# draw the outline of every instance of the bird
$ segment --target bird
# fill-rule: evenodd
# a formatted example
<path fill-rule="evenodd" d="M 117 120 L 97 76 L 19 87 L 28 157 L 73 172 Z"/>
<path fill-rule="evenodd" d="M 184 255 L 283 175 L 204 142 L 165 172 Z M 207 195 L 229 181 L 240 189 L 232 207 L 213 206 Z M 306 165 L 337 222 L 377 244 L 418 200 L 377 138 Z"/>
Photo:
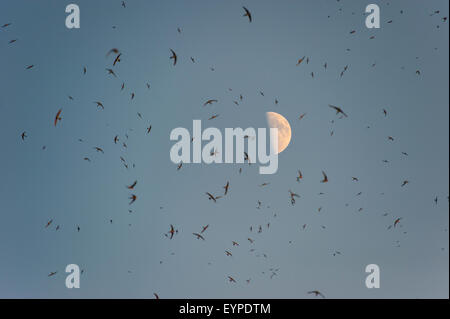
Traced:
<path fill-rule="evenodd" d="M 197 239 L 200 239 L 205 240 L 203 236 L 197 233 L 193 233 L 193 235 L 197 237 Z"/>
<path fill-rule="evenodd" d="M 299 120 L 301 120 L 305 117 L 306 113 L 304 113 L 299 116 Z"/>
<path fill-rule="evenodd" d="M 325 172 L 323 171 L 322 170 L 323 177 L 324 177 L 322 181 L 321 179 L 321 183 L 327 183 L 328 182 L 328 178 Z"/>
<path fill-rule="evenodd" d="M 104 109 L 104 106 L 101 102 L 97 101 L 96 102 L 92 102 L 98 106 L 96 107 L 102 108 L 100 109 Z"/>
<path fill-rule="evenodd" d="M 249 10 L 245 7 L 243 7 L 243 8 L 245 12 L 246 13 L 242 16 L 246 17 L 244 16 L 248 17 L 250 23 L 251 21 L 252 23 L 252 16 Z"/>
<path fill-rule="evenodd" d="M 394 222 L 393 226 L 396 227 L 396 226 L 400 221 L 402 218 L 397 218 Z"/>
<path fill-rule="evenodd" d="M 217 114 L 212 115 L 210 118 L 207 119 L 210 120 L 217 118 L 219 115 Z"/>
<path fill-rule="evenodd" d="M 34 65 L 30 65 L 26 67 L 26 70 L 28 70 L 34 67 Z"/>
<path fill-rule="evenodd" d="M 131 200 L 129 204 L 130 205 L 134 203 L 136 201 L 137 197 L 136 195 L 132 194 L 131 194 L 129 198 Z"/>
<path fill-rule="evenodd" d="M 27 136 L 26 131 L 25 131 L 21 133 L 21 139 L 24 141 Z"/>
<path fill-rule="evenodd" d="M 108 56 L 112 53 L 117 54 L 119 54 L 119 50 L 117 48 L 113 48 L 107 52 L 106 56 Z"/>
<path fill-rule="evenodd" d="M 208 228 L 209 227 L 209 223 L 208 225 L 202 227 L 202 231 L 199 233 L 204 233 Z"/>
<path fill-rule="evenodd" d="M 206 101 L 203 105 L 203 106 L 210 105 L 213 103 L 215 103 L 219 101 L 216 99 L 210 99 Z"/>
<path fill-rule="evenodd" d="M 206 193 L 207 195 L 209 200 L 211 200 L 215 202 L 218 201 L 216 200 L 222 197 L 220 196 L 214 197 L 211 193 L 207 192 Z"/>
<path fill-rule="evenodd" d="M 232 256 L 232 253 L 227 250 L 225 250 L 225 254 L 228 256 Z"/>
<path fill-rule="evenodd" d="M 105 69 L 109 72 L 107 73 L 110 74 L 114 76 L 114 77 L 118 77 L 117 76 L 113 70 L 109 68 L 107 68 Z"/>
<path fill-rule="evenodd" d="M 46 228 L 47 228 L 52 224 L 53 220 L 54 219 L 52 219 L 48 221 L 45 227 Z"/>
<path fill-rule="evenodd" d="M 133 190 L 131 189 L 135 189 L 134 188 L 137 184 L 137 180 L 135 181 L 130 185 L 125 187 L 127 187 L 127 189 Z"/>
<path fill-rule="evenodd" d="M 147 132 L 147 134 L 149 134 L 152 128 L 151 124 L 146 130 Z"/>
<path fill-rule="evenodd" d="M 54 122 L 54 124 L 55 128 L 59 120 L 60 122 L 62 119 L 60 116 L 60 115 L 62 111 L 62 109 L 59 109 L 55 117 Z"/>
<path fill-rule="evenodd" d="M 113 66 L 117 65 L 116 64 L 116 63 L 121 62 L 120 58 L 122 54 L 123 53 L 119 53 L 116 57 L 113 63 Z"/>
<path fill-rule="evenodd" d="M 229 282 L 231 282 L 236 283 L 235 279 L 233 277 L 229 276 L 228 277 Z"/>
<path fill-rule="evenodd" d="M 183 164 L 181 161 L 180 163 L 177 167 L 177 170 L 180 170 L 182 168 L 182 164 Z"/>
<path fill-rule="evenodd" d="M 298 183 L 299 181 L 300 183 L 300 181 L 303 177 L 302 173 L 299 169 L 298 171 L 298 176 L 296 178 Z"/>
<path fill-rule="evenodd" d="M 49 272 L 51 273 L 47 276 L 49 277 L 53 276 L 58 273 L 56 272 L 56 270 L 55 272 Z"/>
<path fill-rule="evenodd" d="M 235 241 L 232 241 L 232 245 L 235 246 L 239 246 L 239 243 Z"/>
<path fill-rule="evenodd" d="M 153 293 L 153 294 L 155 297 L 155 299 L 160 299 L 159 295 L 157 293 Z"/>
<path fill-rule="evenodd" d="M 175 230 L 173 225 L 171 223 L 170 228 L 170 229 L 168 233 L 170 234 L 170 239 L 172 239 L 175 233 L 178 233 L 178 230 Z"/>
<path fill-rule="evenodd" d="M 177 55 L 171 48 L 170 50 L 172 54 L 170 57 L 170 59 L 171 59 L 175 60 L 173 62 L 173 66 L 175 66 L 177 62 Z"/>
<path fill-rule="evenodd" d="M 408 182 L 410 181 L 406 180 L 404 181 L 403 182 L 401 186 L 402 186 L 402 187 L 410 183 Z"/>
<path fill-rule="evenodd" d="M 316 290 L 312 291 L 309 291 L 308 294 L 314 294 L 317 298 L 317 296 L 321 296 L 322 298 L 326 298 L 325 297 L 320 291 Z"/>
<path fill-rule="evenodd" d="M 386 118 L 387 115 L 387 110 L 385 109 L 383 109 L 383 112 Z"/>
<path fill-rule="evenodd" d="M 104 153 L 103 149 L 99 147 L 94 147 L 94 149 L 98 152 Z"/>
<path fill-rule="evenodd" d="M 305 56 L 301 57 L 303 58 L 298 59 L 296 66 L 297 64 L 297 66 L 301 64 L 305 58 Z"/>
<path fill-rule="evenodd" d="M 347 114 L 343 112 L 343 110 L 339 107 L 332 105 L 329 104 L 329 107 L 334 109 L 336 110 L 336 114 L 339 114 L 340 113 L 346 117 L 347 117 Z"/>
<path fill-rule="evenodd" d="M 225 189 L 224 194 L 225 195 L 227 195 L 229 187 L 229 181 L 227 181 L 227 183 L 223 188 Z"/>

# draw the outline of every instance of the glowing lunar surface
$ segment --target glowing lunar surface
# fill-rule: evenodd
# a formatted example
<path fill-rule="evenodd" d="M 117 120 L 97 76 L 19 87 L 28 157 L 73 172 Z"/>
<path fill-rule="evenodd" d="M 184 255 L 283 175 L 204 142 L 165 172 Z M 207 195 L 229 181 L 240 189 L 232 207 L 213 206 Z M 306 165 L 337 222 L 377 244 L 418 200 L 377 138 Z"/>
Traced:
<path fill-rule="evenodd" d="M 278 153 L 280 153 L 289 145 L 291 138 L 291 128 L 289 123 L 286 118 L 279 114 L 274 112 L 266 112 L 266 116 L 269 128 L 278 128 Z"/>

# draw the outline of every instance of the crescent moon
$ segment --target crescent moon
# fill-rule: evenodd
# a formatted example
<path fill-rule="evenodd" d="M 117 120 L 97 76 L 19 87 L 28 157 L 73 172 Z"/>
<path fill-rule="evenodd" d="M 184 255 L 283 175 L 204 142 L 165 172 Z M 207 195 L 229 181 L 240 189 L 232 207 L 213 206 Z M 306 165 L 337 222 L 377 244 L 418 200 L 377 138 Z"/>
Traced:
<path fill-rule="evenodd" d="M 289 145 L 291 138 L 291 128 L 289 123 L 286 118 L 279 114 L 274 112 L 267 112 L 266 115 L 267 122 L 269 127 L 278 129 L 278 154 L 282 152 Z"/>

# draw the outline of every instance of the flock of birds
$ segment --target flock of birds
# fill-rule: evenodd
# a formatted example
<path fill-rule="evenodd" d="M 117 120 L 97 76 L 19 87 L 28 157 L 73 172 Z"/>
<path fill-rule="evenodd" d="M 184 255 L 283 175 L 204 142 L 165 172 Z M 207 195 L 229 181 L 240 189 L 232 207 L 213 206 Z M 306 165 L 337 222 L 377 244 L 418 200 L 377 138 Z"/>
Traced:
<path fill-rule="evenodd" d="M 104 69 L 107 76 L 118 78 L 115 67 L 122 62 L 123 54 L 118 48 L 113 48 L 106 53 L 106 58 L 114 57 L 110 60 L 110 65 Z M 210 201 L 215 203 L 226 198 L 231 188 L 231 183 L 227 180 L 218 196 L 210 192 L 205 192 L 206 198 Z M 138 184 L 138 179 L 125 187 L 129 192 L 129 213 L 133 204 L 139 199 L 134 192 Z M 192 233 L 193 238 L 202 241 L 207 240 L 206 234 L 210 226 L 208 223 Z M 111 142 L 126 149 L 129 136 L 125 134 L 124 138 L 118 135 L 111 137 Z M 333 110 L 340 120 L 349 116 L 342 107 L 331 104 L 327 106 Z M 163 234 L 167 239 L 172 240 L 180 232 L 174 225 L 170 224 L 167 232 Z M 169 60 L 172 67 L 176 67 L 180 60 L 179 56 L 173 49 L 169 48 Z M 64 111 L 61 107 L 54 115 L 53 126 L 63 125 L 63 117 Z M 403 217 L 395 216 L 387 227 L 388 229 L 400 227 Z M 261 233 L 263 228 L 270 229 L 270 221 L 266 225 L 250 226 L 249 232 Z M 295 205 L 300 195 L 289 189 L 288 196 L 291 205 Z M 242 7 L 242 16 L 252 23 L 253 19 L 251 11 L 247 7 Z M 304 63 L 309 64 L 310 58 L 307 56 L 303 56 L 297 60 L 296 66 L 301 68 Z M 25 129 L 20 135 L 22 143 L 33 137 Z M 318 297 L 326 298 L 324 294 L 317 290 L 312 290 L 305 293 Z M 99 111 L 104 110 L 105 106 L 102 101 L 91 101 Z M 120 160 L 125 168 L 129 169 L 133 164 L 120 155 Z M 326 172 L 322 169 L 322 178 L 319 183 L 329 183 L 329 178 Z M 279 268 L 269 268 L 270 279 L 278 274 Z M 298 170 L 295 180 L 301 184 L 303 178 L 302 170 Z M 217 103 L 218 99 L 209 99 L 204 102 L 203 107 Z M 226 279 L 231 283 L 239 282 L 234 275 L 226 275 Z M 104 154 L 103 147 L 93 145 L 92 149 L 96 152 Z M 243 244 L 231 239 L 230 243 L 232 248 L 236 248 Z M 45 223 L 45 228 L 49 228 L 55 224 L 52 218 Z M 349 69 L 347 64 L 338 76 L 342 78 Z M 11 27 L 12 23 L 5 23 L 0 28 L 6 31 Z M 244 98 L 241 93 L 234 102 L 237 106 Z M 231 248 L 225 250 L 224 254 L 230 257 L 234 255 Z M 150 134 L 153 125 L 148 124 L 144 134 Z M 248 244 L 252 245 L 255 241 L 250 234 L 247 239 Z M 35 64 L 25 65 L 25 70 L 35 69 Z M 89 72 L 87 66 L 82 66 L 82 74 L 85 75 Z M 399 186 L 405 187 L 409 184 L 409 180 L 403 180 Z M 250 166 L 251 160 L 245 152 L 245 160 Z M 381 109 L 382 114 L 387 117 L 389 112 L 385 109 Z M 262 202 L 258 200 L 256 208 L 261 210 Z M 8 44 L 13 45 L 19 39 L 11 39 Z M 430 16 L 439 15 L 441 11 L 435 10 Z M 135 99 L 135 93 L 130 91 L 130 100 Z M 306 113 L 299 115 L 298 120 L 304 120 Z M 58 271 L 53 271 L 48 274 L 49 277 L 55 276 Z M 352 181 L 359 182 L 359 177 L 351 176 Z M 124 81 L 119 88 L 122 92 L 126 85 Z M 341 255 L 341 251 L 334 251 L 332 256 Z M 259 187 L 267 187 L 271 183 L 265 182 Z M 220 115 L 214 114 L 208 120 L 213 120 Z M 122 0 L 121 7 L 127 8 L 126 2 Z M 90 162 L 92 158 L 85 156 L 83 160 Z M 175 169 L 181 170 L 183 165 L 181 162 Z M 447 17 L 440 17 L 443 23 L 447 22 Z M 190 57 L 191 63 L 196 63 L 195 57 Z M 81 230 L 80 226 L 76 224 L 75 228 L 77 232 Z M 325 62 L 322 68 L 327 69 L 329 63 Z M 300 228 L 304 231 L 308 225 L 304 224 Z M 388 136 L 388 141 L 394 141 L 394 137 Z M 438 197 L 436 196 L 433 201 L 438 205 Z M 422 72 L 416 69 L 415 73 L 419 76 Z M 138 112 L 137 116 L 142 120 L 143 115 Z M 245 283 L 250 284 L 251 278 L 247 278 Z M 61 225 L 56 225 L 54 230 L 59 230 Z M 357 30 L 351 30 L 349 34 L 355 34 Z M 268 257 L 265 253 L 256 256 Z M 150 90 L 150 84 L 146 82 L 146 87 Z M 182 33 L 181 28 L 177 27 L 178 33 Z M 159 299 L 159 295 L 155 292 L 154 297 Z M 402 152 L 403 156 L 408 156 L 407 152 Z M 249 252 L 255 252 L 255 248 L 251 248 Z M 264 92 L 260 91 L 260 95 L 264 97 Z M 71 100 L 75 99 L 71 96 L 67 97 Z M 311 71 L 311 77 L 316 76 Z M 240 174 L 243 168 L 238 168 Z M 78 142 L 85 142 L 80 138 Z M 320 213 L 322 207 L 317 209 Z M 387 23 L 393 23 L 390 19 Z M 279 100 L 275 99 L 275 105 Z M 212 152 L 212 156 L 218 152 Z M 388 216 L 387 212 L 382 216 Z M 113 223 L 112 218 L 108 222 Z M 382 162 L 388 163 L 387 159 Z M 322 225 L 323 230 L 327 227 Z M 46 149 L 45 144 L 42 149 Z M 375 38 L 371 35 L 370 39 Z M 329 134 L 333 135 L 333 131 Z M 276 217 L 276 213 L 272 216 Z"/>

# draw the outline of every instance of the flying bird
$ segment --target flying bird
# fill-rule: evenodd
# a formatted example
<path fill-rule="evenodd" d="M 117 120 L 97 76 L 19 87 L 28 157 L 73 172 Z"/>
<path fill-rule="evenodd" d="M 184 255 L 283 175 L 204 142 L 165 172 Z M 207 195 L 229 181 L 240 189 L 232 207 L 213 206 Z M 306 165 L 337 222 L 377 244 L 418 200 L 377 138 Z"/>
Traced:
<path fill-rule="evenodd" d="M 210 99 L 206 101 L 203 105 L 203 106 L 210 105 L 213 103 L 215 103 L 219 101 L 216 99 Z"/>
<path fill-rule="evenodd" d="M 197 237 L 197 239 L 200 239 L 205 240 L 203 236 L 197 233 L 193 233 L 193 235 Z"/>
<path fill-rule="evenodd" d="M 242 16 L 246 17 L 244 16 L 248 17 L 250 23 L 251 21 L 252 23 L 252 16 L 249 10 L 245 7 L 243 7 L 243 8 L 245 12 L 246 13 Z"/>
<path fill-rule="evenodd" d="M 170 59 L 171 59 L 175 60 L 173 61 L 173 65 L 175 66 L 177 62 L 177 55 L 171 48 L 170 50 L 172 54 L 170 57 Z"/>
<path fill-rule="evenodd" d="M 133 190 L 131 189 L 135 189 L 134 188 L 137 184 L 137 180 L 135 181 L 130 185 L 125 187 L 127 187 L 127 189 Z"/>
<path fill-rule="evenodd" d="M 54 122 L 54 124 L 55 128 L 59 120 L 60 121 L 63 119 L 60 117 L 62 110 L 62 109 L 59 109 L 55 117 Z"/>
<path fill-rule="evenodd" d="M 322 181 L 321 179 L 321 183 L 327 183 L 328 182 L 328 178 L 325 172 L 323 171 L 322 170 L 323 177 L 324 177 Z"/>
<path fill-rule="evenodd" d="M 227 195 L 229 187 L 229 181 L 227 181 L 227 184 L 223 187 L 225 190 L 224 195 Z"/>
<path fill-rule="evenodd" d="M 343 112 L 343 110 L 339 107 L 333 105 L 329 105 L 330 108 L 332 108 L 336 110 L 336 114 L 339 114 L 340 113 L 346 117 L 347 117 L 347 114 Z"/>
<path fill-rule="evenodd" d="M 309 291 L 308 294 L 314 294 L 317 298 L 317 296 L 321 296 L 322 298 L 326 298 L 325 297 L 320 291 L 316 290 L 312 291 Z"/>

